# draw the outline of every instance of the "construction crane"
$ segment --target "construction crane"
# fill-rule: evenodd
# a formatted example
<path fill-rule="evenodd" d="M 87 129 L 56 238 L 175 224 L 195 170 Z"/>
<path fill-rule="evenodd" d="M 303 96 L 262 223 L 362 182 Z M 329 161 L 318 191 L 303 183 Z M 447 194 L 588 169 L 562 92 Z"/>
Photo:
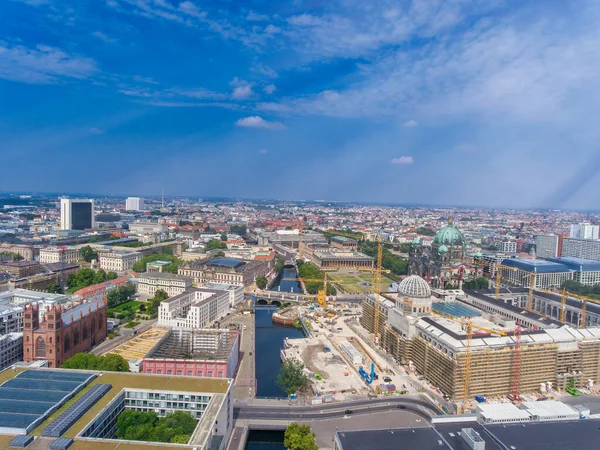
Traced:
<path fill-rule="evenodd" d="M 490 280 L 495 271 L 495 298 L 499 299 L 500 292 L 501 286 L 502 273 L 502 269 L 505 269 L 513 271 L 517 271 L 518 269 L 498 263 L 497 264 L 480 261 L 473 261 L 467 264 L 479 265 L 484 266 L 488 266 L 490 269 Z"/>
<path fill-rule="evenodd" d="M 379 316 L 380 303 L 381 289 L 381 280 L 383 253 L 383 248 L 382 241 L 379 237 L 377 240 L 377 253 L 376 266 L 373 272 L 372 283 L 372 292 L 375 297 L 374 327 L 374 341 L 377 345 L 378 340 L 379 330 L 379 322 L 378 324 Z"/>
<path fill-rule="evenodd" d="M 512 388 L 511 392 L 513 401 L 517 401 L 520 399 L 519 392 L 519 386 L 521 366 L 521 354 L 520 350 L 521 344 L 521 327 L 518 321 L 515 331 L 515 341 L 514 354 L 513 365 L 512 384 Z"/>
<path fill-rule="evenodd" d="M 533 312 L 533 297 L 534 289 L 537 281 L 536 276 L 538 275 L 534 272 L 524 276 L 523 278 L 529 278 L 529 289 L 528 300 L 526 309 L 531 312 Z"/>
<path fill-rule="evenodd" d="M 293 281 L 314 282 L 323 283 L 323 288 L 317 292 L 317 301 L 323 310 L 326 310 L 327 304 L 327 285 L 328 281 L 335 283 L 343 283 L 343 280 L 328 280 L 326 271 L 323 279 L 299 278 L 283 278 L 283 280 L 288 281 Z"/>
<path fill-rule="evenodd" d="M 473 326 L 472 321 L 473 320 L 469 319 L 466 325 L 466 333 L 467 337 L 465 345 L 465 362 L 464 366 L 463 387 L 463 395 L 462 404 L 460 409 L 460 413 L 463 414 L 468 404 L 471 378 L 471 344 L 473 333 Z"/>
<path fill-rule="evenodd" d="M 566 289 L 563 289 L 561 293 L 561 301 L 560 318 L 560 322 L 564 324 L 565 323 L 566 313 L 566 304 L 567 296 Z"/>

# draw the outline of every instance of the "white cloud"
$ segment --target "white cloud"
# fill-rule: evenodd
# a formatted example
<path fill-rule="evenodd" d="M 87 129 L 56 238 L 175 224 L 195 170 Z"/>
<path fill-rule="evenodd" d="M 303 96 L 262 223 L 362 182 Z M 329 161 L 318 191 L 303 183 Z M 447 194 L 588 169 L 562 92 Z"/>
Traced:
<path fill-rule="evenodd" d="M 265 21 L 269 19 L 269 16 L 255 13 L 252 11 L 250 11 L 246 17 L 246 20 L 251 21 Z"/>
<path fill-rule="evenodd" d="M 110 37 L 104 33 L 99 31 L 96 31 L 91 33 L 92 35 L 93 36 L 105 42 L 106 43 L 115 43 L 119 40 Z"/>
<path fill-rule="evenodd" d="M 142 83 L 153 84 L 159 84 L 159 83 L 150 77 L 145 77 L 137 75 L 136 75 L 132 77 L 134 80 Z"/>
<path fill-rule="evenodd" d="M 263 148 L 263 149 L 258 150 L 258 153 L 262 155 L 268 154 L 268 150 Z"/>
<path fill-rule="evenodd" d="M 280 122 L 274 122 L 268 121 L 259 116 L 248 116 L 250 117 L 242 118 L 235 122 L 235 125 L 240 127 L 255 128 L 260 128 L 274 130 L 281 130 L 286 128 L 284 124 Z"/>
<path fill-rule="evenodd" d="M 269 78 L 277 78 L 278 76 L 277 72 L 275 70 L 268 66 L 263 64 L 254 64 L 251 68 L 252 71 L 259 74 L 263 75 Z"/>
<path fill-rule="evenodd" d="M 188 15 L 198 18 L 203 18 L 207 15 L 205 14 L 207 13 L 199 11 L 196 5 L 190 1 L 185 1 L 181 3 L 180 3 L 178 9 Z"/>
<path fill-rule="evenodd" d="M 390 161 L 391 164 L 398 165 L 407 165 L 412 164 L 414 163 L 414 159 L 410 156 L 400 156 L 402 157 L 392 158 Z"/>
<path fill-rule="evenodd" d="M 55 47 L 41 45 L 31 48 L 19 45 L 12 45 L 0 40 L 0 78 L 15 81 L 33 84 L 40 84 L 57 83 L 63 78 L 85 79 L 97 71 L 96 63 L 93 59 L 69 54 Z"/>
<path fill-rule="evenodd" d="M 33 6 L 38 6 L 48 4 L 50 3 L 50 0 L 16 0 L 21 2 Z"/>
<path fill-rule="evenodd" d="M 270 95 L 271 94 L 276 91 L 276 86 L 273 84 L 269 84 L 263 88 L 263 90 L 265 93 Z"/>
<path fill-rule="evenodd" d="M 89 129 L 89 132 L 93 134 L 102 134 L 103 132 L 104 131 L 96 127 L 93 127 Z"/>
<path fill-rule="evenodd" d="M 404 126 L 407 127 L 414 127 L 418 126 L 418 122 L 415 122 L 417 121 L 411 119 L 403 123 Z"/>
<path fill-rule="evenodd" d="M 252 84 L 248 82 L 235 77 L 229 84 L 234 87 L 233 92 L 232 90 L 231 98 L 235 100 L 245 100 L 249 99 L 253 97 L 254 93 L 252 89 Z"/>
<path fill-rule="evenodd" d="M 276 34 L 280 32 L 281 30 L 280 28 L 272 24 L 270 24 L 265 27 L 264 32 L 268 34 Z"/>

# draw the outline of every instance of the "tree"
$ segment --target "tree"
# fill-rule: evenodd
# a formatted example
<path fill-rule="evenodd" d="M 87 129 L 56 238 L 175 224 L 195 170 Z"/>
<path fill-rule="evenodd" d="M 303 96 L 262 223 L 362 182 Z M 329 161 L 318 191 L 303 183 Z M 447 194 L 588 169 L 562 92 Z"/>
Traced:
<path fill-rule="evenodd" d="M 246 236 L 247 232 L 247 227 L 244 225 L 234 225 L 230 226 L 230 231 L 235 234 L 237 234 L 243 237 Z"/>
<path fill-rule="evenodd" d="M 159 307 L 161 302 L 169 298 L 169 296 L 166 291 L 162 290 L 163 289 L 158 289 L 155 293 L 154 297 L 148 301 L 150 304 L 147 309 L 150 315 L 155 316 L 157 315 Z"/>
<path fill-rule="evenodd" d="M 98 284 L 107 281 L 107 277 L 106 273 L 103 269 L 99 269 L 95 274 L 93 278 L 93 284 Z"/>
<path fill-rule="evenodd" d="M 91 262 L 93 259 L 97 259 L 98 255 L 97 254 L 91 247 L 91 246 L 87 245 L 87 246 L 82 247 L 79 251 L 80 256 L 87 262 Z"/>
<path fill-rule="evenodd" d="M 264 276 L 258 276 L 255 281 L 258 288 L 261 289 L 265 289 L 268 283 L 268 279 Z"/>
<path fill-rule="evenodd" d="M 289 450 L 318 450 L 318 447 L 315 441 L 315 436 L 309 425 L 300 425 L 294 422 L 292 422 L 287 428 L 284 434 L 284 446 Z"/>
<path fill-rule="evenodd" d="M 224 232 L 223 232 L 220 237 L 221 241 L 227 241 L 228 237 L 227 239 L 227 234 Z"/>
<path fill-rule="evenodd" d="M 416 233 L 421 235 L 428 236 L 435 236 L 436 232 L 434 230 L 427 228 L 423 227 L 419 227 L 418 229 L 417 227 Z"/>
<path fill-rule="evenodd" d="M 489 279 L 484 277 L 477 277 L 476 279 L 463 283 L 463 289 L 485 289 L 489 288 Z"/>
<path fill-rule="evenodd" d="M 171 263 L 163 268 L 164 272 L 174 273 L 178 273 L 178 268 L 182 261 L 173 256 L 166 248 L 163 253 L 157 254 L 151 254 L 143 257 L 139 260 L 134 263 L 132 269 L 136 272 L 145 272 L 147 268 L 148 263 L 161 260 L 162 261 L 167 261 Z"/>
<path fill-rule="evenodd" d="M 135 293 L 135 286 L 131 284 L 127 283 L 109 291 L 106 297 L 109 308 L 115 307 L 130 300 Z"/>
<path fill-rule="evenodd" d="M 97 370 L 119 372 L 129 372 L 129 364 L 121 355 L 112 354 L 105 356 L 97 356 L 91 353 L 77 353 L 65 361 L 61 367 L 64 368 L 80 370 Z"/>
<path fill-rule="evenodd" d="M 63 290 L 60 285 L 56 283 L 53 283 L 45 287 L 44 291 L 48 293 L 61 294 L 63 293 Z"/>
<path fill-rule="evenodd" d="M 181 411 L 177 411 L 164 417 L 160 418 L 153 411 L 147 412 L 139 412 L 132 410 L 125 410 L 118 416 L 116 436 L 120 439 L 172 443 L 180 443 L 187 444 L 197 425 L 197 421 L 188 413 Z"/>
<path fill-rule="evenodd" d="M 107 281 L 113 280 L 117 278 L 119 278 L 118 277 L 117 273 L 111 271 L 107 273 Z"/>
<path fill-rule="evenodd" d="M 205 251 L 209 251 L 217 249 L 227 249 L 227 245 L 223 242 L 215 239 L 216 240 L 211 240 L 206 243 L 205 246 Z"/>
<path fill-rule="evenodd" d="M 293 394 L 309 386 L 310 380 L 303 371 L 304 367 L 305 367 L 303 363 L 297 360 L 290 358 L 283 362 L 281 366 L 280 372 L 277 378 L 277 385 L 288 395 Z"/>

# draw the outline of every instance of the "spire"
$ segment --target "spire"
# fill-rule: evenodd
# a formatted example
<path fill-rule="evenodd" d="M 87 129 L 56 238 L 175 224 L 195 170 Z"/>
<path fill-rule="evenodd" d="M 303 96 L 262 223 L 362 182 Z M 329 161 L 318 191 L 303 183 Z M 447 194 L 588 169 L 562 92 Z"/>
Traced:
<path fill-rule="evenodd" d="M 450 215 L 448 220 L 448 224 L 451 225 L 453 224 L 453 215 Z"/>

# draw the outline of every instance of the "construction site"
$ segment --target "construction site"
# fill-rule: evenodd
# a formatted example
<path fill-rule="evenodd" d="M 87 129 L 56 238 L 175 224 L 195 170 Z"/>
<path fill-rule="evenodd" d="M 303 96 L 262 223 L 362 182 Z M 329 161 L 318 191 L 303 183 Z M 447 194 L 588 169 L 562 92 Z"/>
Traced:
<path fill-rule="evenodd" d="M 425 280 L 415 274 L 402 280 L 396 294 L 370 294 L 364 302 L 361 324 L 371 335 L 374 341 L 409 372 L 422 376 L 431 386 L 459 405 L 459 410 L 467 410 L 475 404 L 475 399 L 495 398 L 500 401 L 551 398 L 563 394 L 579 395 L 583 392 L 596 392 L 595 384 L 600 380 L 600 328 L 589 324 L 597 324 L 600 311 L 600 301 L 533 289 L 534 283 L 528 288 L 500 288 L 500 277 L 496 277 L 496 289 L 447 291 L 431 288 Z"/>

